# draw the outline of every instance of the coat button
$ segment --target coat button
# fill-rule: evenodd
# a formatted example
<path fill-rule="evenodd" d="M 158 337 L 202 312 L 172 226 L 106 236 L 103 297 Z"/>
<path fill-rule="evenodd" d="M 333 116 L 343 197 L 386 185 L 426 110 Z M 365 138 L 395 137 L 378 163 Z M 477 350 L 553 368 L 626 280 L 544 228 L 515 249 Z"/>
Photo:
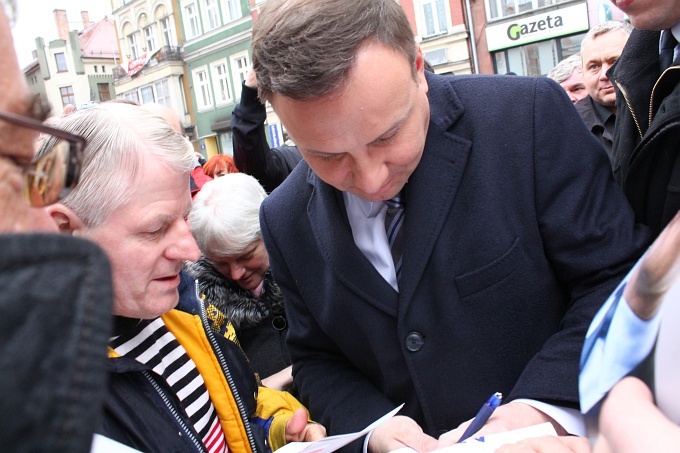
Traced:
<path fill-rule="evenodd" d="M 422 348 L 424 344 L 424 340 L 421 334 L 417 332 L 410 332 L 406 338 L 405 344 L 407 349 L 412 352 L 417 352 Z"/>

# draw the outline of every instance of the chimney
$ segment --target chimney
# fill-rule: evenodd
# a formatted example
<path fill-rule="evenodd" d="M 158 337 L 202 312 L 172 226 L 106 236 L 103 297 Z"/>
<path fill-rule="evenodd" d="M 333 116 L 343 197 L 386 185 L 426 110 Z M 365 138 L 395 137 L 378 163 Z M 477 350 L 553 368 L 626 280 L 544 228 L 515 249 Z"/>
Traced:
<path fill-rule="evenodd" d="M 53 10 L 57 31 L 58 38 L 64 40 L 68 40 L 69 30 L 67 15 L 65 10 L 57 9 Z"/>
<path fill-rule="evenodd" d="M 88 28 L 91 24 L 89 18 L 89 16 L 88 11 L 81 11 L 81 14 L 83 26 L 84 29 Z"/>

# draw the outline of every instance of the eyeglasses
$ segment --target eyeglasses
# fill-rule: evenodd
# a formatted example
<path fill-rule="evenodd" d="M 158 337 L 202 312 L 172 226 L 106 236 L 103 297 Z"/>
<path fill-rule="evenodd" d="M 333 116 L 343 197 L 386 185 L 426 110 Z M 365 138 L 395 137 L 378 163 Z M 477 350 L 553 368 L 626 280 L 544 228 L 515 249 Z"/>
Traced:
<path fill-rule="evenodd" d="M 6 112 L 0 112 L 0 119 L 12 124 L 34 130 L 47 135 L 44 139 L 47 143 L 54 142 L 49 151 L 41 156 L 35 158 L 29 163 L 19 164 L 22 170 L 24 194 L 29 204 L 34 207 L 43 207 L 54 203 L 65 197 L 78 183 L 82 167 L 83 153 L 86 143 L 84 138 L 46 125 L 34 119 Z"/>

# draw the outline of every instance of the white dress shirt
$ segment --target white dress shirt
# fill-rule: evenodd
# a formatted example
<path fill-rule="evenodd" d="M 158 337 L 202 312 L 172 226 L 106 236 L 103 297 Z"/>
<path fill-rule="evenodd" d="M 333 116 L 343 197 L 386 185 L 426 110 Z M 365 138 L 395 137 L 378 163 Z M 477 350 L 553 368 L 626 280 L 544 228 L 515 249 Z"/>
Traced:
<path fill-rule="evenodd" d="M 393 261 L 386 234 L 384 222 L 387 206 L 384 202 L 368 202 L 348 192 L 343 192 L 346 209 L 354 240 L 357 246 L 385 280 L 398 292 L 398 286 Z M 527 399 L 514 400 L 532 406 L 556 420 L 568 433 L 576 435 L 585 435 L 585 427 L 583 419 L 578 410 L 565 408 L 551 405 L 538 401 Z M 367 437 L 364 445 L 365 449 L 368 441 Z M 479 401 L 481 406 L 484 401 Z"/>

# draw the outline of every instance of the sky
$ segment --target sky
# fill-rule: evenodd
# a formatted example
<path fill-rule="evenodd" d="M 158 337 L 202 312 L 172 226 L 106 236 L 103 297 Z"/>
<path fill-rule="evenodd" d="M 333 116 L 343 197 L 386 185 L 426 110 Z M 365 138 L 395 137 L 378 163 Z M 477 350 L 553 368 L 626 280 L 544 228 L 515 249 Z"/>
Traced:
<path fill-rule="evenodd" d="M 46 43 L 58 38 L 53 13 L 53 9 L 62 9 L 66 10 L 69 23 L 71 30 L 82 30 L 81 11 L 88 11 L 90 22 L 93 23 L 103 19 L 106 15 L 111 16 L 111 0 L 15 0 L 17 7 L 15 24 L 12 30 L 17 54 L 21 68 L 25 67 L 33 61 L 31 54 L 35 47 L 35 37 L 43 37 Z"/>

